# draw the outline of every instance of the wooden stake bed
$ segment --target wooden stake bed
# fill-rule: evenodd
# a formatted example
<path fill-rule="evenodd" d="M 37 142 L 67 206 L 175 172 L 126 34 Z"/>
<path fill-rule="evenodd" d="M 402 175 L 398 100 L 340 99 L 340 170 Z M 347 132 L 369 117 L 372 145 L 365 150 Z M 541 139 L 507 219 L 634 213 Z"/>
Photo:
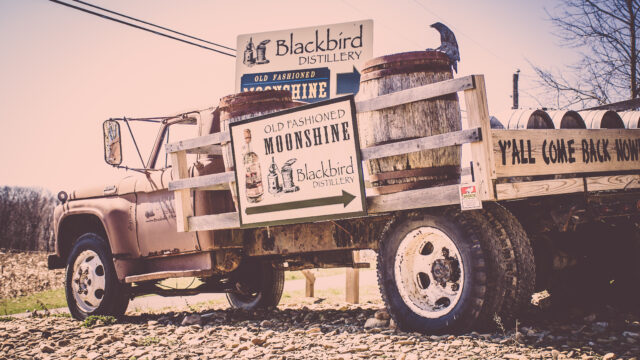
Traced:
<path fill-rule="evenodd" d="M 640 129 L 602 130 L 491 130 L 489 120 L 484 75 L 473 75 L 401 91 L 356 103 L 356 112 L 371 111 L 464 91 L 469 129 L 361 149 L 362 161 L 419 151 L 469 143 L 471 148 L 472 170 L 480 199 L 485 202 L 590 191 L 619 190 L 640 188 L 640 175 L 629 173 L 636 171 L 640 174 Z M 175 191 L 178 232 L 240 228 L 238 212 L 212 215 L 193 216 L 192 191 L 221 190 L 232 190 L 235 174 L 230 172 L 194 177 L 188 177 L 186 153 L 221 154 L 220 144 L 230 140 L 229 132 L 221 132 L 165 145 L 172 162 L 174 181 L 169 182 L 169 190 Z M 459 203 L 459 185 L 449 185 L 381 195 L 367 194 L 367 212 L 371 214 L 455 204 Z M 501 178 L 541 176 L 555 178 L 542 180 L 526 178 L 519 182 L 503 182 Z M 598 172 L 598 176 L 579 175 Z"/>

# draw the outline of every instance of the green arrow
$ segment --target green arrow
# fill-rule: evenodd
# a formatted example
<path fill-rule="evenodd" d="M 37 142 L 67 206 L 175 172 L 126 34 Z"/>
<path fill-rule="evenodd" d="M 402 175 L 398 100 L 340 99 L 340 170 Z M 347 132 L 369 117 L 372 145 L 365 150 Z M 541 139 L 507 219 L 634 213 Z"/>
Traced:
<path fill-rule="evenodd" d="M 342 191 L 342 195 L 329 197 L 305 200 L 283 203 L 259 206 L 246 208 L 245 213 L 249 215 L 280 211 L 304 208 L 330 205 L 342 203 L 345 208 L 355 197 L 355 196 L 343 190 Z"/>

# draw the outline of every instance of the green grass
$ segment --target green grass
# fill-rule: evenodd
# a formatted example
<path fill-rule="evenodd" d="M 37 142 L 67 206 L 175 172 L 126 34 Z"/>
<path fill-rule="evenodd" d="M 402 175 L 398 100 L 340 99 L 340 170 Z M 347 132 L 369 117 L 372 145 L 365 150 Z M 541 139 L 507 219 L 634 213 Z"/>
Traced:
<path fill-rule="evenodd" d="M 43 310 L 43 305 L 48 309 L 53 309 L 67 306 L 66 302 L 64 289 L 55 289 L 36 293 L 16 298 L 6 299 L 0 299 L 0 315 L 8 315 L 26 312 L 26 311 Z"/>
<path fill-rule="evenodd" d="M 82 326 L 85 327 L 89 328 L 98 325 L 111 325 L 117 322 L 117 320 L 115 317 L 111 316 L 95 315 L 91 315 L 86 318 L 83 322 Z"/>

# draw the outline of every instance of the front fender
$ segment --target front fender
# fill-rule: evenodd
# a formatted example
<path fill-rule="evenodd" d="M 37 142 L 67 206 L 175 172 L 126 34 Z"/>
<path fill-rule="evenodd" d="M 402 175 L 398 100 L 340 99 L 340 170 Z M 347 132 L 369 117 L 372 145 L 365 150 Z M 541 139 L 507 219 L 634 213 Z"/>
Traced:
<path fill-rule="evenodd" d="M 107 236 L 110 247 L 112 252 L 115 257 L 130 258 L 140 258 L 140 252 L 137 239 L 137 230 L 135 213 L 136 209 L 136 203 L 135 194 L 127 194 L 129 195 L 120 196 L 85 199 L 70 201 L 56 208 L 54 212 L 54 222 L 56 237 L 56 254 L 61 257 L 64 252 L 62 248 L 60 231 L 64 228 L 65 223 L 78 215 L 89 215 L 94 216 L 100 220 Z M 83 224 L 73 224 L 80 227 Z"/>

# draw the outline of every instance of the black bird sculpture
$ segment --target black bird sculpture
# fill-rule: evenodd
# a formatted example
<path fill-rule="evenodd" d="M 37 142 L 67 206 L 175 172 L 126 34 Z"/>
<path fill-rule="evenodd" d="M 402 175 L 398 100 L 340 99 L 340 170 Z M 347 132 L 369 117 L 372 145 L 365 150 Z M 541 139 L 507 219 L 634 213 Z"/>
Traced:
<path fill-rule="evenodd" d="M 441 44 L 438 48 L 434 49 L 426 49 L 429 50 L 433 50 L 440 51 L 446 54 L 450 60 L 450 64 L 457 74 L 457 62 L 460 61 L 460 57 L 458 45 L 454 33 L 445 25 L 439 22 L 434 23 L 430 26 L 434 28 L 440 33 L 441 39 Z"/>

